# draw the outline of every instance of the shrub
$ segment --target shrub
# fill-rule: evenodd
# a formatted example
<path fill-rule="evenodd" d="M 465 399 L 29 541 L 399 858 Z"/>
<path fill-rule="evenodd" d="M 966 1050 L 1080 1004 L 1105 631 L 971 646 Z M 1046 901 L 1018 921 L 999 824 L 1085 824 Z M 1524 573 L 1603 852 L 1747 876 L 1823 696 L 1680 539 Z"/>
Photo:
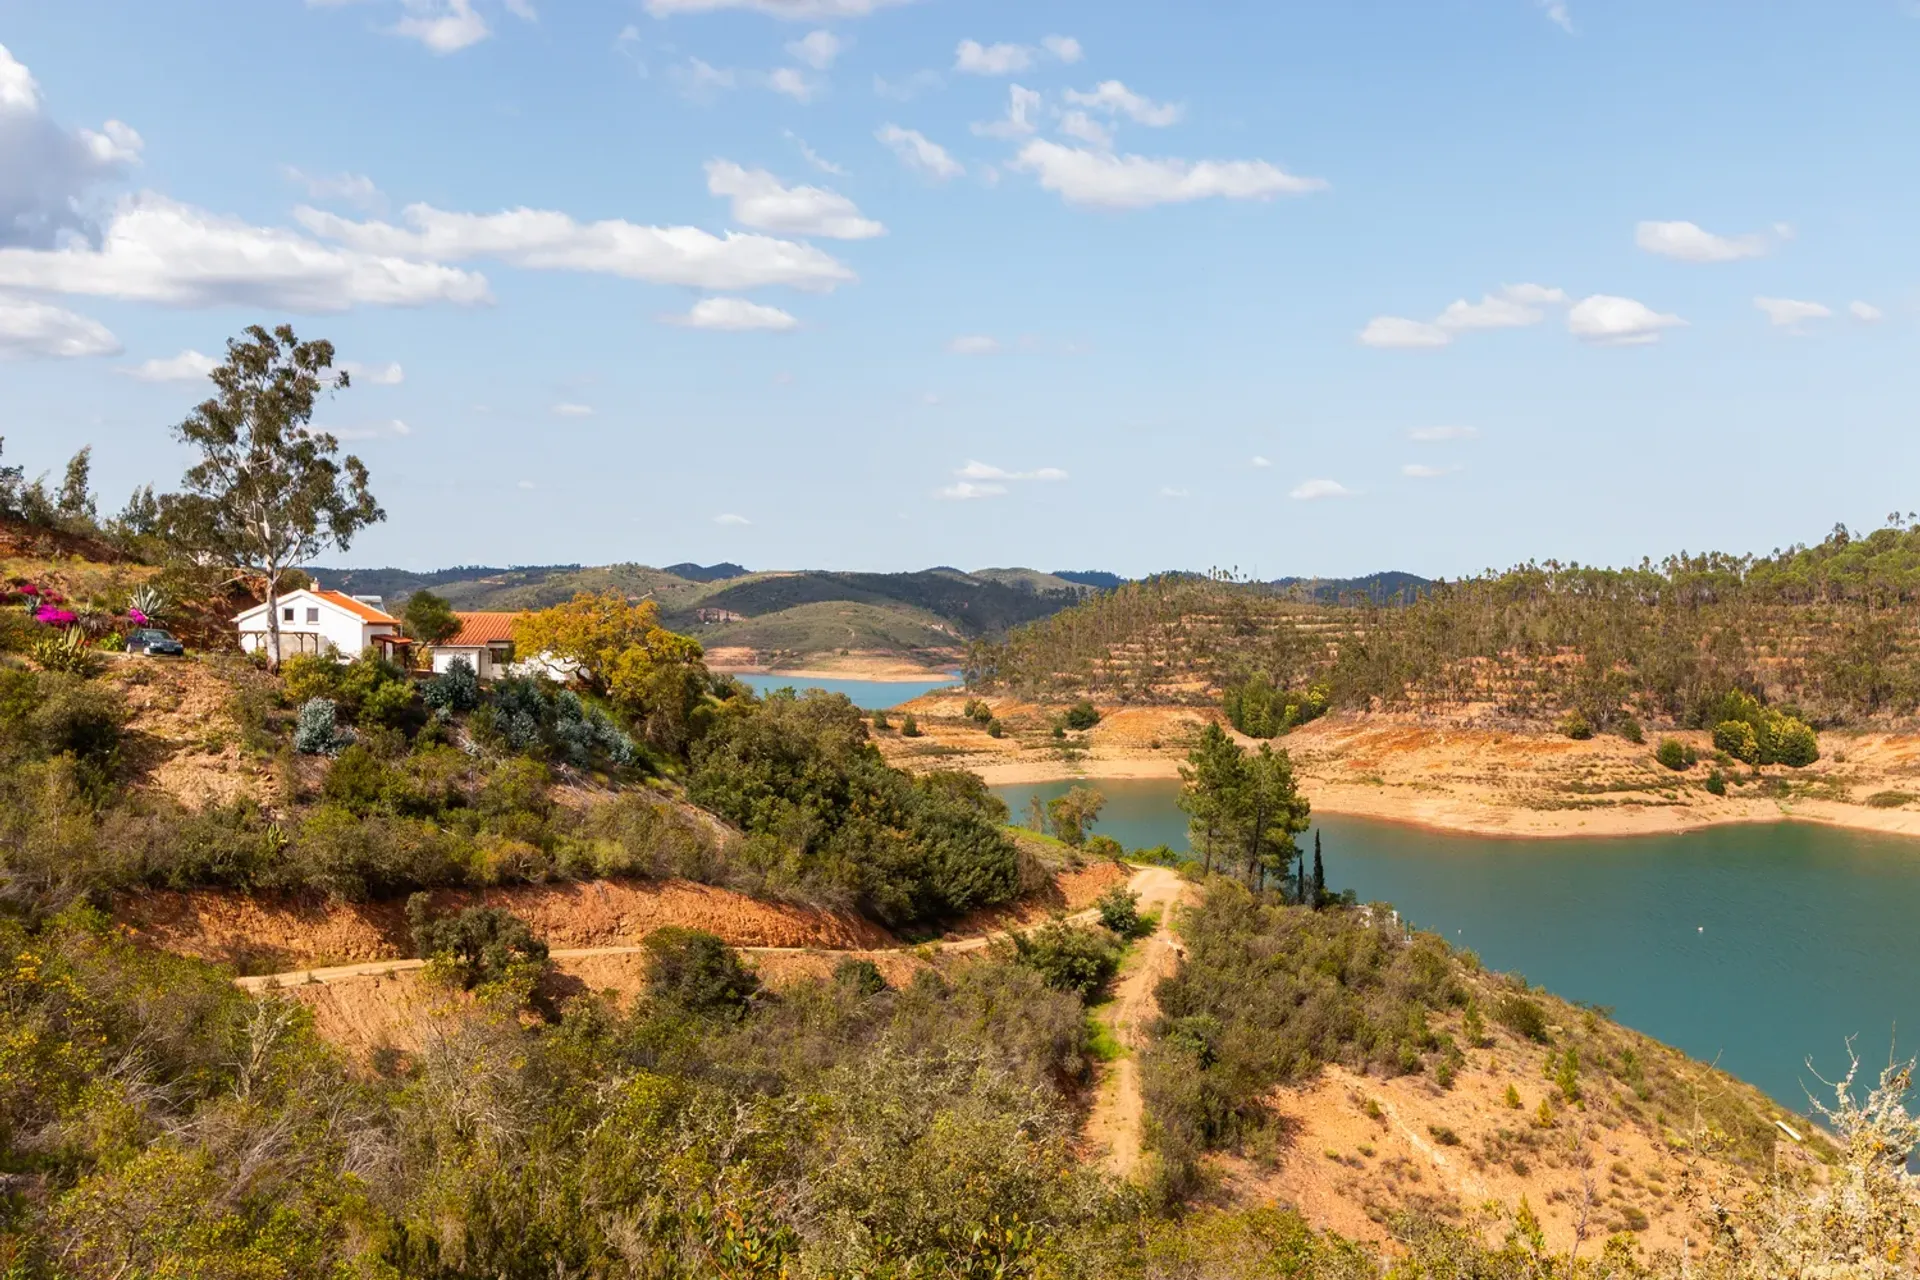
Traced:
<path fill-rule="evenodd" d="M 1145 924 L 1138 910 L 1140 895 L 1122 885 L 1115 885 L 1104 893 L 1095 904 L 1102 925 L 1119 937 L 1131 939 L 1142 934 Z"/>
<path fill-rule="evenodd" d="M 352 741 L 352 735 L 341 730 L 337 722 L 337 705 L 331 699 L 324 697 L 313 697 L 304 702 L 299 709 L 293 741 L 294 749 L 303 754 L 314 755 L 333 754 Z"/>
<path fill-rule="evenodd" d="M 996 717 L 988 721 L 985 726 L 988 736 L 999 740 L 1005 736 L 1005 728 L 1002 722 Z"/>
<path fill-rule="evenodd" d="M 1594 731 L 1592 724 L 1584 713 L 1576 709 L 1569 712 L 1559 722 L 1558 731 L 1568 738 L 1576 740 L 1586 740 L 1592 738 Z"/>
<path fill-rule="evenodd" d="M 1759 742 L 1752 725 L 1742 720 L 1726 720 L 1718 723 L 1713 730 L 1713 742 L 1716 749 L 1739 761 L 1750 764 L 1759 764 L 1761 757 Z"/>
<path fill-rule="evenodd" d="M 877 965 L 871 960 L 853 957 L 847 957 L 838 962 L 833 971 L 834 984 L 860 996 L 871 996 L 887 989 L 887 984 Z"/>
<path fill-rule="evenodd" d="M 1809 725 L 1795 718 L 1782 716 L 1770 724 L 1770 754 L 1774 761 L 1789 767 L 1798 768 L 1812 764 L 1819 759 L 1817 736 Z"/>
<path fill-rule="evenodd" d="M 744 1016 L 761 983 L 733 949 L 715 934 L 671 925 L 650 933 L 643 942 L 647 953 L 647 991 L 651 998 L 691 1012 L 736 1018 Z"/>
<path fill-rule="evenodd" d="M 477 709 L 481 702 L 481 691 L 477 675 L 471 663 L 465 657 L 457 657 L 450 662 L 446 671 L 425 682 L 421 689 L 421 696 L 427 706 L 437 711 L 464 713 Z"/>
<path fill-rule="evenodd" d="M 1644 728 L 1636 718 L 1629 716 L 1620 720 L 1616 726 L 1616 731 L 1620 737 L 1631 743 L 1640 744 L 1645 742 Z"/>
<path fill-rule="evenodd" d="M 964 717 L 980 725 L 985 726 L 994 719 L 991 707 L 986 703 L 978 699 L 971 699 L 965 705 L 963 712 Z"/>
<path fill-rule="evenodd" d="M 1102 718 L 1100 713 L 1091 701 L 1083 699 L 1070 706 L 1064 716 L 1066 726 L 1070 729 L 1078 731 L 1089 730 L 1098 724 Z"/>
<path fill-rule="evenodd" d="M 1516 1034 L 1540 1044 L 1549 1041 L 1548 1025 L 1545 1013 L 1536 1002 L 1512 992 L 1503 995 L 1495 1003 L 1493 1011 L 1495 1020 Z"/>
<path fill-rule="evenodd" d="M 1692 747 L 1675 738 L 1669 737 L 1662 739 L 1655 753 L 1655 758 L 1660 764 L 1673 771 L 1684 771 L 1697 762 L 1697 755 Z"/>
<path fill-rule="evenodd" d="M 427 893 L 415 893 L 407 901 L 407 915 L 417 954 L 466 990 L 516 974 L 543 971 L 548 963 L 548 944 L 534 935 L 528 923 L 501 908 L 472 906 L 456 914 L 434 915 Z"/>
<path fill-rule="evenodd" d="M 1085 1001 L 1103 987 L 1118 970 L 1122 949 L 1112 936 L 1101 930 L 1055 921 L 1029 933 L 1013 935 L 1017 961 L 1036 971 L 1053 988 L 1074 993 Z"/>
<path fill-rule="evenodd" d="M 1125 850 L 1118 840 L 1104 835 L 1095 835 L 1086 839 L 1081 849 L 1088 857 L 1119 862 L 1124 859 Z"/>
<path fill-rule="evenodd" d="M 1046 813 L 1053 834 L 1065 844 L 1075 847 L 1082 845 L 1087 835 L 1087 830 L 1097 819 L 1105 803 L 1105 796 L 1096 789 L 1075 783 L 1067 793 L 1046 803 Z"/>
<path fill-rule="evenodd" d="M 397 785 L 391 771 L 362 743 L 354 743 L 341 752 L 330 767 L 322 787 L 322 795 L 328 801 L 339 805 L 356 814 L 366 814 L 389 800 Z"/>
<path fill-rule="evenodd" d="M 908 738 L 916 738 L 922 735 L 916 719 L 912 713 L 908 713 L 903 716 L 900 732 L 902 736 Z"/>
<path fill-rule="evenodd" d="M 1914 801 L 1916 797 L 1914 793 L 1895 790 L 1876 792 L 1868 797 L 1865 802 L 1869 807 L 1880 808 L 1899 808 Z"/>
<path fill-rule="evenodd" d="M 98 658 L 88 646 L 80 627 L 70 626 L 41 637 L 30 651 L 34 661 L 47 671 L 84 678 L 92 675 L 97 668 Z"/>
<path fill-rule="evenodd" d="M 1726 778 L 1719 768 L 1715 767 L 1710 772 L 1705 784 L 1706 790 L 1711 794 L 1718 797 L 1724 797 L 1727 793 L 1727 783 Z"/>
<path fill-rule="evenodd" d="M 875 730 L 884 731 L 892 729 L 891 723 L 885 709 L 876 709 L 872 712 L 871 719 L 872 726 Z"/>
<path fill-rule="evenodd" d="M 300 705 L 322 697 L 337 701 L 341 682 L 341 664 L 332 657 L 310 654 L 299 654 L 285 659 L 280 669 L 283 690 L 289 702 Z"/>
<path fill-rule="evenodd" d="M 127 717 L 125 703 L 115 690 L 65 674 L 53 673 L 36 678 L 26 672 L 16 672 L 6 682 L 7 688 L 0 690 L 0 701 L 10 704 L 0 709 L 0 720 L 14 721 L 39 757 L 69 756 L 97 770 L 110 771 L 117 758 Z"/>
<path fill-rule="evenodd" d="M 1461 1139 L 1455 1130 L 1447 1126 L 1435 1125 L 1428 1125 L 1429 1132 L 1436 1142 L 1444 1146 L 1456 1146 L 1461 1144 Z"/>

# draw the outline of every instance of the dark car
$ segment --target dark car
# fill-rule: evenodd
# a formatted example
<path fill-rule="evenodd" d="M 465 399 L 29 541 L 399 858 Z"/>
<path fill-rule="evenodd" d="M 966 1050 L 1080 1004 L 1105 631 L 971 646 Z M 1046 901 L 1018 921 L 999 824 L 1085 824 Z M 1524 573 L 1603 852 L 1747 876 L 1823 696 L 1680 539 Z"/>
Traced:
<path fill-rule="evenodd" d="M 154 628 L 139 628 L 130 632 L 127 641 L 127 653 L 143 653 L 149 655 L 184 656 L 183 644 L 165 630 Z"/>

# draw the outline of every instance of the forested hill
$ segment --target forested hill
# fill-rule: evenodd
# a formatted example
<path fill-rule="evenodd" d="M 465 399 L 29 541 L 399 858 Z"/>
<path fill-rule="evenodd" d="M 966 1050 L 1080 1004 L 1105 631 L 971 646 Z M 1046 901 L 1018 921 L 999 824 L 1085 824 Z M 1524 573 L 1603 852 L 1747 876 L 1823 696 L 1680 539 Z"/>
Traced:
<path fill-rule="evenodd" d="M 1273 580 L 1269 586 L 1322 604 L 1352 603 L 1359 597 L 1376 604 L 1409 603 L 1423 595 L 1437 584 L 1432 580 L 1401 571 L 1387 571 L 1364 577 L 1337 579 L 1290 577 Z"/>
<path fill-rule="evenodd" d="M 1623 570 L 1547 562 L 1430 586 L 1405 606 L 1381 607 L 1375 594 L 1338 606 L 1274 586 L 1170 575 L 1127 585 L 971 650 L 966 668 L 974 685 L 1043 697 L 1088 695 L 1146 702 L 1211 702 L 1228 686 L 1258 674 L 1282 690 L 1324 686 L 1327 705 L 1357 709 L 1479 710 L 1520 719 L 1552 719 L 1575 709 L 1599 727 L 1631 719 L 1688 725 L 1733 690 L 1792 706 L 1820 724 L 1887 723 L 1920 712 L 1920 530 L 1900 521 L 1865 536 L 1838 528 L 1823 541 L 1763 556 L 1683 553 Z"/>

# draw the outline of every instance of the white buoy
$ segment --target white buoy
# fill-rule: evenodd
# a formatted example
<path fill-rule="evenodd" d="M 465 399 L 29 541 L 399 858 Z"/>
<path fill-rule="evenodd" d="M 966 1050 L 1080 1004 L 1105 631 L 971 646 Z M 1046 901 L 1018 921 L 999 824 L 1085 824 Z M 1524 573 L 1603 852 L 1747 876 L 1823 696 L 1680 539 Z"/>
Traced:
<path fill-rule="evenodd" d="M 1704 926 L 1697 926 L 1697 931 L 1704 934 Z"/>

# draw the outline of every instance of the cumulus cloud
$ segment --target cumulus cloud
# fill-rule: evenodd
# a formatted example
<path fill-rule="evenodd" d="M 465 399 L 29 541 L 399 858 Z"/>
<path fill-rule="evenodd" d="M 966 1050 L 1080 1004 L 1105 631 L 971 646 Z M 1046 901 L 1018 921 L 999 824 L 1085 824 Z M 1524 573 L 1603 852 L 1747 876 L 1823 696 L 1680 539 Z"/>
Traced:
<path fill-rule="evenodd" d="M 1455 300 L 1435 319 L 1435 325 L 1441 329 L 1453 332 L 1520 327 L 1536 324 L 1544 318 L 1539 310 L 1509 298 L 1484 294 L 1479 303 L 1470 303 L 1463 299 Z"/>
<path fill-rule="evenodd" d="M 1865 301 L 1855 300 L 1849 304 L 1849 313 L 1858 320 L 1869 323 L 1878 321 L 1884 318 L 1884 312 L 1878 307 Z"/>
<path fill-rule="evenodd" d="M 1294 176 L 1263 160 L 1200 161 L 1127 155 L 1073 147 L 1043 139 L 1033 139 L 1023 146 L 1013 166 L 1034 173 L 1041 186 L 1060 195 L 1067 203 L 1108 208 L 1139 208 L 1213 198 L 1264 199 L 1279 195 L 1296 195 L 1326 189 L 1324 180 Z"/>
<path fill-rule="evenodd" d="M 354 385 L 374 385 L 389 386 L 402 384 L 405 379 L 403 366 L 396 362 L 388 362 L 381 364 L 369 364 L 353 361 L 346 361 L 336 366 L 343 372 L 348 373 Z"/>
<path fill-rule="evenodd" d="M 1354 491 L 1331 479 L 1318 478 L 1304 481 L 1290 491 L 1289 497 L 1296 500 L 1313 500 L 1352 496 Z"/>
<path fill-rule="evenodd" d="M 583 418 L 593 416 L 595 411 L 593 407 L 587 404 L 572 402 L 558 402 L 551 407 L 550 412 L 555 416 L 573 418 Z"/>
<path fill-rule="evenodd" d="M 364 175 L 345 173 L 334 175 L 319 175 L 309 174 L 296 167 L 290 165 L 282 167 L 282 174 L 290 182 L 304 190 L 308 199 L 321 203 L 338 203 L 366 211 L 377 211 L 385 207 L 385 197 L 372 179 Z"/>
<path fill-rule="evenodd" d="M 1190 491 L 1186 488 L 1170 486 L 1164 486 L 1159 490 L 1160 496 L 1175 499 L 1184 499 L 1190 497 Z"/>
<path fill-rule="evenodd" d="M 1134 92 L 1117 79 L 1100 83 L 1094 90 L 1086 92 L 1067 90 L 1064 96 L 1069 103 L 1112 115 L 1123 115 L 1136 123 L 1151 127 L 1168 127 L 1182 119 L 1185 109 L 1183 105 L 1158 103 Z"/>
<path fill-rule="evenodd" d="M 1564 0 L 1538 0 L 1539 6 L 1549 20 L 1568 34 L 1576 34 L 1568 5 Z"/>
<path fill-rule="evenodd" d="M 964 166 L 953 158 L 945 149 L 918 132 L 889 123 L 876 132 L 876 138 L 890 149 L 904 165 L 940 181 L 945 181 L 965 173 Z"/>
<path fill-rule="evenodd" d="M 986 335 L 964 335 L 953 338 L 948 344 L 949 352 L 956 355 L 973 356 L 998 354 L 1004 349 L 1003 344 L 996 338 Z"/>
<path fill-rule="evenodd" d="M 1417 463 L 1409 463 L 1402 466 L 1401 473 L 1405 476 L 1413 478 L 1439 478 L 1459 471 L 1464 468 L 1457 464 L 1442 466 Z"/>
<path fill-rule="evenodd" d="M 406 15 L 389 29 L 393 34 L 416 40 L 433 53 L 443 55 L 461 51 L 489 37 L 491 30 L 485 20 L 473 7 L 472 0 L 404 0 Z"/>
<path fill-rule="evenodd" d="M 765 170 L 748 170 L 730 161 L 715 159 L 706 165 L 709 193 L 730 198 L 732 218 L 748 227 L 787 234 L 849 240 L 866 239 L 884 235 L 887 229 L 877 221 L 863 217 L 852 200 L 833 191 L 811 186 L 787 187 Z"/>
<path fill-rule="evenodd" d="M 1268 458 L 1260 455 L 1255 455 L 1250 460 L 1250 465 L 1257 469 L 1263 469 L 1271 467 L 1272 463 Z"/>
<path fill-rule="evenodd" d="M 402 226 L 382 221 L 354 221 L 308 207 L 296 210 L 296 218 L 313 233 L 366 254 L 390 254 L 433 263 L 488 259 L 525 269 L 587 272 L 703 289 L 730 290 L 779 285 L 824 292 L 856 279 L 850 268 L 812 245 L 751 233 L 727 232 L 722 237 L 691 226 L 659 227 L 612 219 L 584 224 L 561 212 L 520 208 L 493 214 L 457 213 L 415 203 L 402 211 Z"/>
<path fill-rule="evenodd" d="M 734 513 L 722 513 L 714 517 L 714 523 L 726 526 L 746 526 L 751 525 L 752 521 L 741 515 Z"/>
<path fill-rule="evenodd" d="M 1027 46 L 1005 43 L 986 45 L 971 39 L 962 39 L 957 46 L 953 70 L 969 74 L 987 76 L 1001 76 L 1030 70 L 1034 63 L 1034 51 Z"/>
<path fill-rule="evenodd" d="M 122 374 L 140 381 L 153 382 L 191 381 L 206 378 L 219 363 L 215 358 L 192 349 L 188 349 L 171 358 L 153 358 L 131 367 L 119 370 Z"/>
<path fill-rule="evenodd" d="M 1085 55 L 1079 40 L 1069 36 L 1049 35 L 1042 39 L 1041 46 L 1049 54 L 1061 62 L 1070 65 L 1079 63 Z"/>
<path fill-rule="evenodd" d="M 669 77 L 686 98 L 703 104 L 712 100 L 719 92 L 733 89 L 739 81 L 734 70 L 717 68 L 697 57 L 690 57 L 686 63 L 669 69 Z"/>
<path fill-rule="evenodd" d="M 935 496 L 942 499 L 953 500 L 974 500 L 1002 496 L 1007 492 L 1006 486 L 997 484 L 981 484 L 965 481 L 961 481 L 937 490 Z"/>
<path fill-rule="evenodd" d="M 0 246 L 52 247 L 64 233 L 91 229 L 88 204 L 95 189 L 124 176 L 138 160 L 143 144 L 140 134 L 121 121 L 109 120 L 100 131 L 64 128 L 46 113 L 40 89 L 27 67 L 0 44 Z"/>
<path fill-rule="evenodd" d="M 1731 236 L 1714 234 L 1689 221 L 1642 221 L 1636 225 L 1635 244 L 1644 251 L 1676 260 L 1697 263 L 1718 263 L 1765 256 L 1773 248 L 1773 241 L 1766 235 L 1759 233 Z"/>
<path fill-rule="evenodd" d="M 1044 101 L 1040 93 L 1017 84 L 1009 85 L 1009 103 L 1007 113 L 1002 119 L 986 123 L 976 123 L 970 127 L 976 135 L 1006 138 L 1030 136 L 1037 131 L 1037 117 Z"/>
<path fill-rule="evenodd" d="M 810 79 L 800 70 L 793 68 L 779 68 L 767 74 L 764 78 L 765 87 L 803 104 L 810 102 L 822 92 L 824 87 L 821 83 Z"/>
<path fill-rule="evenodd" d="M 1616 346 L 1645 345 L 1658 341 L 1661 331 L 1686 324 L 1678 315 L 1659 313 L 1637 300 L 1607 295 L 1592 295 L 1575 304 L 1568 314 L 1568 330 L 1582 340 L 1598 345 Z"/>
<path fill-rule="evenodd" d="M 338 311 L 357 304 L 409 306 L 438 302 L 477 304 L 491 300 L 485 277 L 420 258 L 430 256 L 407 250 L 328 245 L 284 229 L 258 227 L 148 193 L 121 201 L 96 246 L 70 241 L 58 249 L 0 248 L 0 286 L 189 307 L 239 305 L 309 312 Z"/>
<path fill-rule="evenodd" d="M 1772 297 L 1757 296 L 1753 299 L 1755 307 L 1765 314 L 1772 326 L 1794 328 L 1804 321 L 1830 318 L 1833 314 L 1830 308 L 1818 302 Z"/>
<path fill-rule="evenodd" d="M 828 70 L 851 43 L 842 39 L 829 30 L 819 29 L 785 45 L 787 53 L 796 60 L 818 71 Z"/>
<path fill-rule="evenodd" d="M 1380 348 L 1427 349 L 1448 346 L 1458 334 L 1475 331 L 1532 326 L 1545 318 L 1541 305 L 1564 305 L 1570 300 L 1563 290 L 1532 283 L 1502 286 L 1497 293 L 1485 294 L 1477 303 L 1458 298 L 1430 322 L 1395 316 L 1374 317 L 1358 336 L 1361 344 Z"/>
<path fill-rule="evenodd" d="M 1358 339 L 1363 345 L 1385 349 L 1429 349 L 1443 347 L 1453 341 L 1450 333 L 1434 324 L 1399 316 L 1380 316 L 1370 320 L 1360 333 Z"/>
<path fill-rule="evenodd" d="M 1113 131 L 1108 127 L 1093 119 L 1085 112 L 1077 109 L 1063 113 L 1059 125 L 1059 130 L 1063 135 L 1075 138 L 1101 150 L 1112 150 L 1114 138 Z"/>
<path fill-rule="evenodd" d="M 1456 425 L 1417 427 L 1408 431 L 1408 439 L 1417 442 L 1447 442 L 1465 440 L 1478 438 L 1481 433 L 1477 427 Z"/>
<path fill-rule="evenodd" d="M 686 314 L 667 317 L 669 322 L 690 328 L 728 332 L 789 332 L 799 328 L 799 321 L 792 315 L 778 308 L 737 298 L 718 297 L 700 300 Z"/>
<path fill-rule="evenodd" d="M 785 20 L 808 21 L 864 17 L 884 9 L 913 3 L 913 0 L 645 0 L 646 12 L 656 17 L 735 10 L 750 11 Z"/>
<path fill-rule="evenodd" d="M 1056 482 L 1068 479 L 1068 473 L 1060 468 L 1044 467 L 1029 471 L 1011 471 L 975 460 L 970 460 L 954 474 L 964 480 L 1001 482 L 1008 481 L 1031 481 Z"/>
<path fill-rule="evenodd" d="M 121 344 L 105 326 L 94 320 L 46 303 L 0 295 L 0 358 L 76 358 L 116 355 L 122 350 Z"/>
<path fill-rule="evenodd" d="M 795 144 L 803 157 L 812 167 L 821 172 L 836 176 L 847 176 L 847 171 L 842 167 L 818 154 L 807 142 L 789 129 L 784 135 Z"/>

